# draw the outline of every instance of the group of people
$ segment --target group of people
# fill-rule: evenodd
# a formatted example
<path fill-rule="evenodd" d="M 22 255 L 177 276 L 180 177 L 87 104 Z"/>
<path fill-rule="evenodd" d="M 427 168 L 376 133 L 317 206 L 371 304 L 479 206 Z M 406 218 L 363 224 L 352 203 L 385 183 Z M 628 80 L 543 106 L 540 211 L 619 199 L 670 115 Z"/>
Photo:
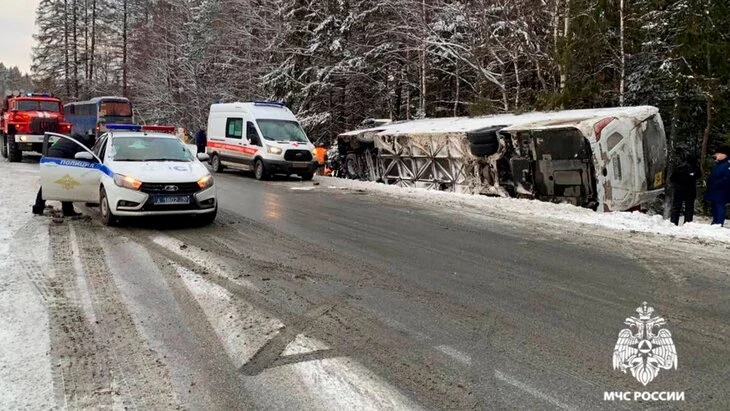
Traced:
<path fill-rule="evenodd" d="M 674 189 L 670 219 L 675 225 L 679 224 L 680 215 L 684 209 L 684 223 L 693 221 L 695 203 L 697 191 L 697 184 L 702 175 L 696 156 L 690 154 L 685 156 L 683 163 L 676 168 L 670 176 L 670 180 Z M 712 214 L 712 224 L 723 226 L 726 218 L 726 208 L 730 200 L 730 146 L 724 145 L 716 149 L 714 155 L 715 163 L 707 180 L 704 200 L 710 203 Z"/>

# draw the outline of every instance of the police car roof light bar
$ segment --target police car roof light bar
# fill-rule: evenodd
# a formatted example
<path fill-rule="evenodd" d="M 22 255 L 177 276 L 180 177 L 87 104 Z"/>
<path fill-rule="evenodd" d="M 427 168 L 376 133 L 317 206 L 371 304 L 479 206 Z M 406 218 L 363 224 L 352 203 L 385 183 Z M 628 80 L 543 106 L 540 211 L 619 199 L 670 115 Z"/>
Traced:
<path fill-rule="evenodd" d="M 106 124 L 105 126 L 107 130 L 112 131 L 135 131 L 137 132 L 142 130 L 142 126 L 138 124 Z"/>
<path fill-rule="evenodd" d="M 141 128 L 142 131 L 162 132 L 165 133 L 174 133 L 177 131 L 176 130 L 175 126 L 155 125 L 143 125 Z"/>
<path fill-rule="evenodd" d="M 285 103 L 280 101 L 255 101 L 254 104 L 256 106 L 262 106 L 277 107 L 281 108 L 285 107 Z"/>

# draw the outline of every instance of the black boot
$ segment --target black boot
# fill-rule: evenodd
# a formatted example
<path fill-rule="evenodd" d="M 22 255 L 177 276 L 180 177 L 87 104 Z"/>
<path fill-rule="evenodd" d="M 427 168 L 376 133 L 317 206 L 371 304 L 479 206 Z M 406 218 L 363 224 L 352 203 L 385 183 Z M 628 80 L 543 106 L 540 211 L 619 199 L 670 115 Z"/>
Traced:
<path fill-rule="evenodd" d="M 62 212 L 64 217 L 74 217 L 79 216 L 82 214 L 76 212 L 71 202 L 62 202 Z"/>
<path fill-rule="evenodd" d="M 43 214 L 45 207 L 45 202 L 42 197 L 42 189 L 39 189 L 36 199 L 35 203 L 32 208 L 32 210 L 33 214 L 38 215 L 43 215 Z"/>

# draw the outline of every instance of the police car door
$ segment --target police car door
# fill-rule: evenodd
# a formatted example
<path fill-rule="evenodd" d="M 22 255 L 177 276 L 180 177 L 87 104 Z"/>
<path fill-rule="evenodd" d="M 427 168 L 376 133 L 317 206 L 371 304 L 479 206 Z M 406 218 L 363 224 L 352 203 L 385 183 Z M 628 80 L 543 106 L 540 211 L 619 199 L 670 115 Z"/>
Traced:
<path fill-rule="evenodd" d="M 81 202 L 98 202 L 100 181 L 104 167 L 97 156 L 79 142 L 68 136 L 48 132 L 45 136 L 44 146 L 47 146 L 47 142 L 51 134 L 55 137 L 68 139 L 80 146 L 83 150 L 76 154 L 76 159 L 66 159 L 43 156 L 40 160 L 40 174 L 43 199 L 50 200 Z"/>

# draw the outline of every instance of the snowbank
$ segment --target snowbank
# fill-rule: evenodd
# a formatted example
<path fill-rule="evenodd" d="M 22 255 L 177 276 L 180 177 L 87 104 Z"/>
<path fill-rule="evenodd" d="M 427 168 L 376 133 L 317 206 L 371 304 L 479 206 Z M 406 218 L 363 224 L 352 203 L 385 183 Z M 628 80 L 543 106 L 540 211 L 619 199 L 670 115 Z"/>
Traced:
<path fill-rule="evenodd" d="M 611 229 L 663 235 L 680 238 L 715 241 L 730 244 L 730 229 L 701 223 L 690 223 L 677 227 L 658 215 L 652 216 L 638 212 L 622 212 L 600 213 L 567 204 L 556 204 L 532 200 L 490 197 L 413 188 L 404 188 L 399 186 L 318 176 L 320 183 L 332 189 L 361 190 L 415 200 L 420 202 L 452 208 L 457 207 L 475 208 L 484 212 L 485 215 L 496 214 L 513 217 L 534 218 L 595 226 Z"/>

